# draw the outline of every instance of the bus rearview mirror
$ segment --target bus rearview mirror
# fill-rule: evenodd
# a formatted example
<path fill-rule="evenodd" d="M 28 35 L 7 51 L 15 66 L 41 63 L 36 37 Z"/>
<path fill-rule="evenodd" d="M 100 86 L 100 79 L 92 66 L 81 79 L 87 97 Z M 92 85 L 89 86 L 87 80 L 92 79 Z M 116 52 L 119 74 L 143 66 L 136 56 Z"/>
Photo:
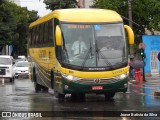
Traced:
<path fill-rule="evenodd" d="M 127 25 L 124 25 L 124 27 L 127 31 L 129 40 L 128 43 L 131 45 L 135 44 L 134 43 L 134 34 L 132 29 L 130 29 L 132 28 Z"/>
<path fill-rule="evenodd" d="M 56 45 L 58 46 L 62 46 L 62 33 L 60 28 L 57 24 L 55 33 L 56 39 Z"/>

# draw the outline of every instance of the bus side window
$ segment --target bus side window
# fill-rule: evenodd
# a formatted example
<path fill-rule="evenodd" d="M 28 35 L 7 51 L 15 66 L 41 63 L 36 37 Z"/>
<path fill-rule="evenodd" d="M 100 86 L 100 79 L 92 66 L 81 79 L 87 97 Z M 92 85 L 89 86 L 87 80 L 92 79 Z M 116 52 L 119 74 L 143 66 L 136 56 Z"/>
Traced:
<path fill-rule="evenodd" d="M 32 27 L 29 31 L 29 36 L 28 43 L 30 47 L 32 45 L 33 37 L 33 29 Z"/>
<path fill-rule="evenodd" d="M 34 28 L 32 28 L 32 40 L 31 40 L 29 45 L 32 46 L 33 46 L 33 42 L 35 37 L 34 34 Z"/>
<path fill-rule="evenodd" d="M 46 23 L 44 23 L 44 39 L 42 43 L 47 43 L 48 41 L 48 33 L 49 35 L 48 30 L 48 22 Z"/>
<path fill-rule="evenodd" d="M 48 34 L 49 32 L 48 37 L 48 42 L 51 43 L 53 42 L 53 30 L 52 21 L 49 21 L 48 26 Z"/>
<path fill-rule="evenodd" d="M 39 37 L 39 28 L 38 25 L 35 29 L 35 39 L 34 46 L 37 45 Z"/>
<path fill-rule="evenodd" d="M 39 37 L 38 44 L 39 44 L 43 43 L 44 35 L 44 24 L 41 24 L 39 27 Z"/>
<path fill-rule="evenodd" d="M 35 46 L 36 42 L 36 28 L 35 26 L 33 30 L 34 34 L 34 38 L 32 42 L 32 45 Z"/>

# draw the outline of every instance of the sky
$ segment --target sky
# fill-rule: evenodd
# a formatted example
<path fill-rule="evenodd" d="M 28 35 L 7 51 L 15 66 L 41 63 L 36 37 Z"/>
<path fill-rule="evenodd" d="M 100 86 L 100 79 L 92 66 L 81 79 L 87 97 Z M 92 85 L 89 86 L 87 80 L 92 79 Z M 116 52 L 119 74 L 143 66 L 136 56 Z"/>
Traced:
<path fill-rule="evenodd" d="M 30 10 L 34 10 L 38 11 L 38 14 L 40 17 L 44 16 L 50 12 L 52 11 L 46 9 L 45 6 L 46 6 L 43 2 L 43 0 L 20 0 L 21 7 L 27 7 L 29 11 Z"/>

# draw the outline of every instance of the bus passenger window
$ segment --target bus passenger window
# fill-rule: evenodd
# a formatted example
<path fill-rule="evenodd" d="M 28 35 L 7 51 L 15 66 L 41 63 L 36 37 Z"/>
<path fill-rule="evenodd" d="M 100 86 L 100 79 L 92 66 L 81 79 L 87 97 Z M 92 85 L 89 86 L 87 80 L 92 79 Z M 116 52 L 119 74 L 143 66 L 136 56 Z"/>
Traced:
<path fill-rule="evenodd" d="M 39 38 L 38 27 L 35 27 L 35 35 L 34 46 L 37 44 L 38 38 Z"/>
<path fill-rule="evenodd" d="M 44 35 L 44 24 L 40 25 L 39 28 L 40 32 L 38 33 L 40 33 L 40 37 L 38 43 L 43 43 Z"/>
<path fill-rule="evenodd" d="M 48 23 L 45 23 L 44 26 L 44 39 L 42 43 L 47 43 L 48 39 L 48 33 L 49 35 L 48 30 Z"/>
<path fill-rule="evenodd" d="M 52 22 L 51 20 L 48 24 L 48 34 L 49 32 L 48 38 L 48 42 L 52 43 L 53 39 L 53 29 Z"/>
<path fill-rule="evenodd" d="M 33 37 L 33 29 L 30 29 L 29 34 L 28 44 L 31 46 L 32 45 Z"/>

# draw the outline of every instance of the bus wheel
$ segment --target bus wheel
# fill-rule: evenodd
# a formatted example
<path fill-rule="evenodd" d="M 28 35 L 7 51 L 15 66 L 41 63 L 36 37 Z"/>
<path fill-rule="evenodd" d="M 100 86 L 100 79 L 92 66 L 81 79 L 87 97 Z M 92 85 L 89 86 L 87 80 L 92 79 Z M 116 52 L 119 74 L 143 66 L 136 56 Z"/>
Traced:
<path fill-rule="evenodd" d="M 49 87 L 42 86 L 42 91 L 47 93 L 49 89 L 47 88 Z"/>
<path fill-rule="evenodd" d="M 56 98 L 60 99 L 64 99 L 65 98 L 65 94 L 62 94 L 60 93 L 56 90 L 54 90 L 54 94 Z"/>
<path fill-rule="evenodd" d="M 34 82 L 35 93 L 36 92 L 40 92 L 41 90 L 41 85 L 37 84 L 39 83 Z"/>
<path fill-rule="evenodd" d="M 109 100 L 113 99 L 113 98 L 115 94 L 115 92 L 109 92 L 105 93 L 105 100 Z"/>

